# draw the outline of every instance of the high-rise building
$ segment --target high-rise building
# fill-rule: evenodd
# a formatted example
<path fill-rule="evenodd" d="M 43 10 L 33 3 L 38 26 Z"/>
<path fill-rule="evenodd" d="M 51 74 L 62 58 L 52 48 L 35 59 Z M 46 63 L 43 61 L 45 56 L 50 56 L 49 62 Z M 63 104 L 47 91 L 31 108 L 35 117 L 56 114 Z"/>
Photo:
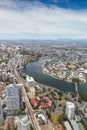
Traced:
<path fill-rule="evenodd" d="M 2 105 L 1 98 L 0 101 L 0 125 L 2 125 L 3 121 L 3 116 Z"/>
<path fill-rule="evenodd" d="M 36 83 L 34 79 L 32 78 L 34 77 L 29 77 L 27 74 L 26 79 L 26 85 L 28 88 L 33 87 L 35 87 Z"/>
<path fill-rule="evenodd" d="M 67 116 L 70 120 L 74 118 L 75 105 L 71 102 L 67 102 L 66 105 L 66 114 Z"/>
<path fill-rule="evenodd" d="M 23 105 L 22 98 L 22 88 L 21 90 L 22 86 L 18 84 L 10 84 L 10 85 L 6 87 L 6 95 L 7 93 L 6 102 L 7 110 L 12 110 L 10 111 L 14 110 L 12 111 L 17 110 L 18 110 L 22 108 L 22 103 Z"/>
<path fill-rule="evenodd" d="M 16 121 L 18 129 L 19 130 L 30 130 L 30 123 L 28 119 L 27 115 L 23 116 L 20 116 L 16 117 Z"/>

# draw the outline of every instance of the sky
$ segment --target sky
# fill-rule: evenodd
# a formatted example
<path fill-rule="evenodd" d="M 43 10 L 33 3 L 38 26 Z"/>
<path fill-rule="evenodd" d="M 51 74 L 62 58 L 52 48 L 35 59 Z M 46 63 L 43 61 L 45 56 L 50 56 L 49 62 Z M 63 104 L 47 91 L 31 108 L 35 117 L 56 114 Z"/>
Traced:
<path fill-rule="evenodd" d="M 52 40 L 65 39 L 87 39 L 87 0 L 0 0 L 0 39 L 48 39 Z"/>

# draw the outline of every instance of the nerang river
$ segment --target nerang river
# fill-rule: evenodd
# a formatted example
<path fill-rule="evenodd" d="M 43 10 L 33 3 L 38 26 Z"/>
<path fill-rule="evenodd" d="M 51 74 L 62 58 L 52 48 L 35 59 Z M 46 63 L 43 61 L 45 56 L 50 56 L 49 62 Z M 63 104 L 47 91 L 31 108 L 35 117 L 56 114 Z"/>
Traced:
<path fill-rule="evenodd" d="M 45 60 L 44 59 L 40 59 L 40 60 L 32 62 L 32 63 L 27 64 L 26 69 L 24 69 L 24 72 L 28 75 L 33 77 L 36 81 L 45 85 L 50 86 L 57 89 L 65 91 L 73 91 L 74 92 L 75 91 L 75 87 L 74 83 L 71 83 L 60 80 L 53 78 L 50 76 L 46 74 L 43 74 L 41 70 L 41 64 L 43 64 Z M 78 87 L 78 91 L 81 92 L 87 92 L 87 83 L 79 86 Z"/>

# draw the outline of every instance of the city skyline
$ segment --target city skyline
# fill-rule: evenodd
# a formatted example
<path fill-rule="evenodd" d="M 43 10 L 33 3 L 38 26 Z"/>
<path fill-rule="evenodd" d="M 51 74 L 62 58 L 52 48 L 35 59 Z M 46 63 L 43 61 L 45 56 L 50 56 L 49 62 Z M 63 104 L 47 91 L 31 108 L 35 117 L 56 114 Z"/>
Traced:
<path fill-rule="evenodd" d="M 87 39 L 87 2 L 84 0 L 83 1 L 79 0 L 14 0 L 0 0 L 0 39 L 49 39 L 53 40 L 60 39 Z"/>

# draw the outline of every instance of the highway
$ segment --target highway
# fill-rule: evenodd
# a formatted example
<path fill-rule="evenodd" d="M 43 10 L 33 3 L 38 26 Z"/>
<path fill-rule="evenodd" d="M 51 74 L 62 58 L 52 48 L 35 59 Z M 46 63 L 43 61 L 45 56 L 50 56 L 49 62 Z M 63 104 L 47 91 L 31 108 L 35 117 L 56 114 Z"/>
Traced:
<path fill-rule="evenodd" d="M 23 85 L 22 90 L 25 101 L 26 105 L 29 115 L 31 118 L 31 120 L 33 124 L 35 130 L 41 130 L 38 122 L 37 121 L 36 117 L 34 116 L 30 106 L 29 100 L 26 93 L 24 86 Z"/>
<path fill-rule="evenodd" d="M 21 77 L 16 69 L 17 68 L 13 68 L 14 73 L 17 79 L 18 83 L 22 84 L 22 91 L 25 102 L 27 109 L 28 114 L 28 118 L 31 118 L 32 123 L 34 128 L 34 130 L 41 130 L 41 129 L 37 120 L 33 113 L 33 111 L 30 104 L 27 94 L 25 90 L 24 83 L 25 85 L 25 80 Z"/>

